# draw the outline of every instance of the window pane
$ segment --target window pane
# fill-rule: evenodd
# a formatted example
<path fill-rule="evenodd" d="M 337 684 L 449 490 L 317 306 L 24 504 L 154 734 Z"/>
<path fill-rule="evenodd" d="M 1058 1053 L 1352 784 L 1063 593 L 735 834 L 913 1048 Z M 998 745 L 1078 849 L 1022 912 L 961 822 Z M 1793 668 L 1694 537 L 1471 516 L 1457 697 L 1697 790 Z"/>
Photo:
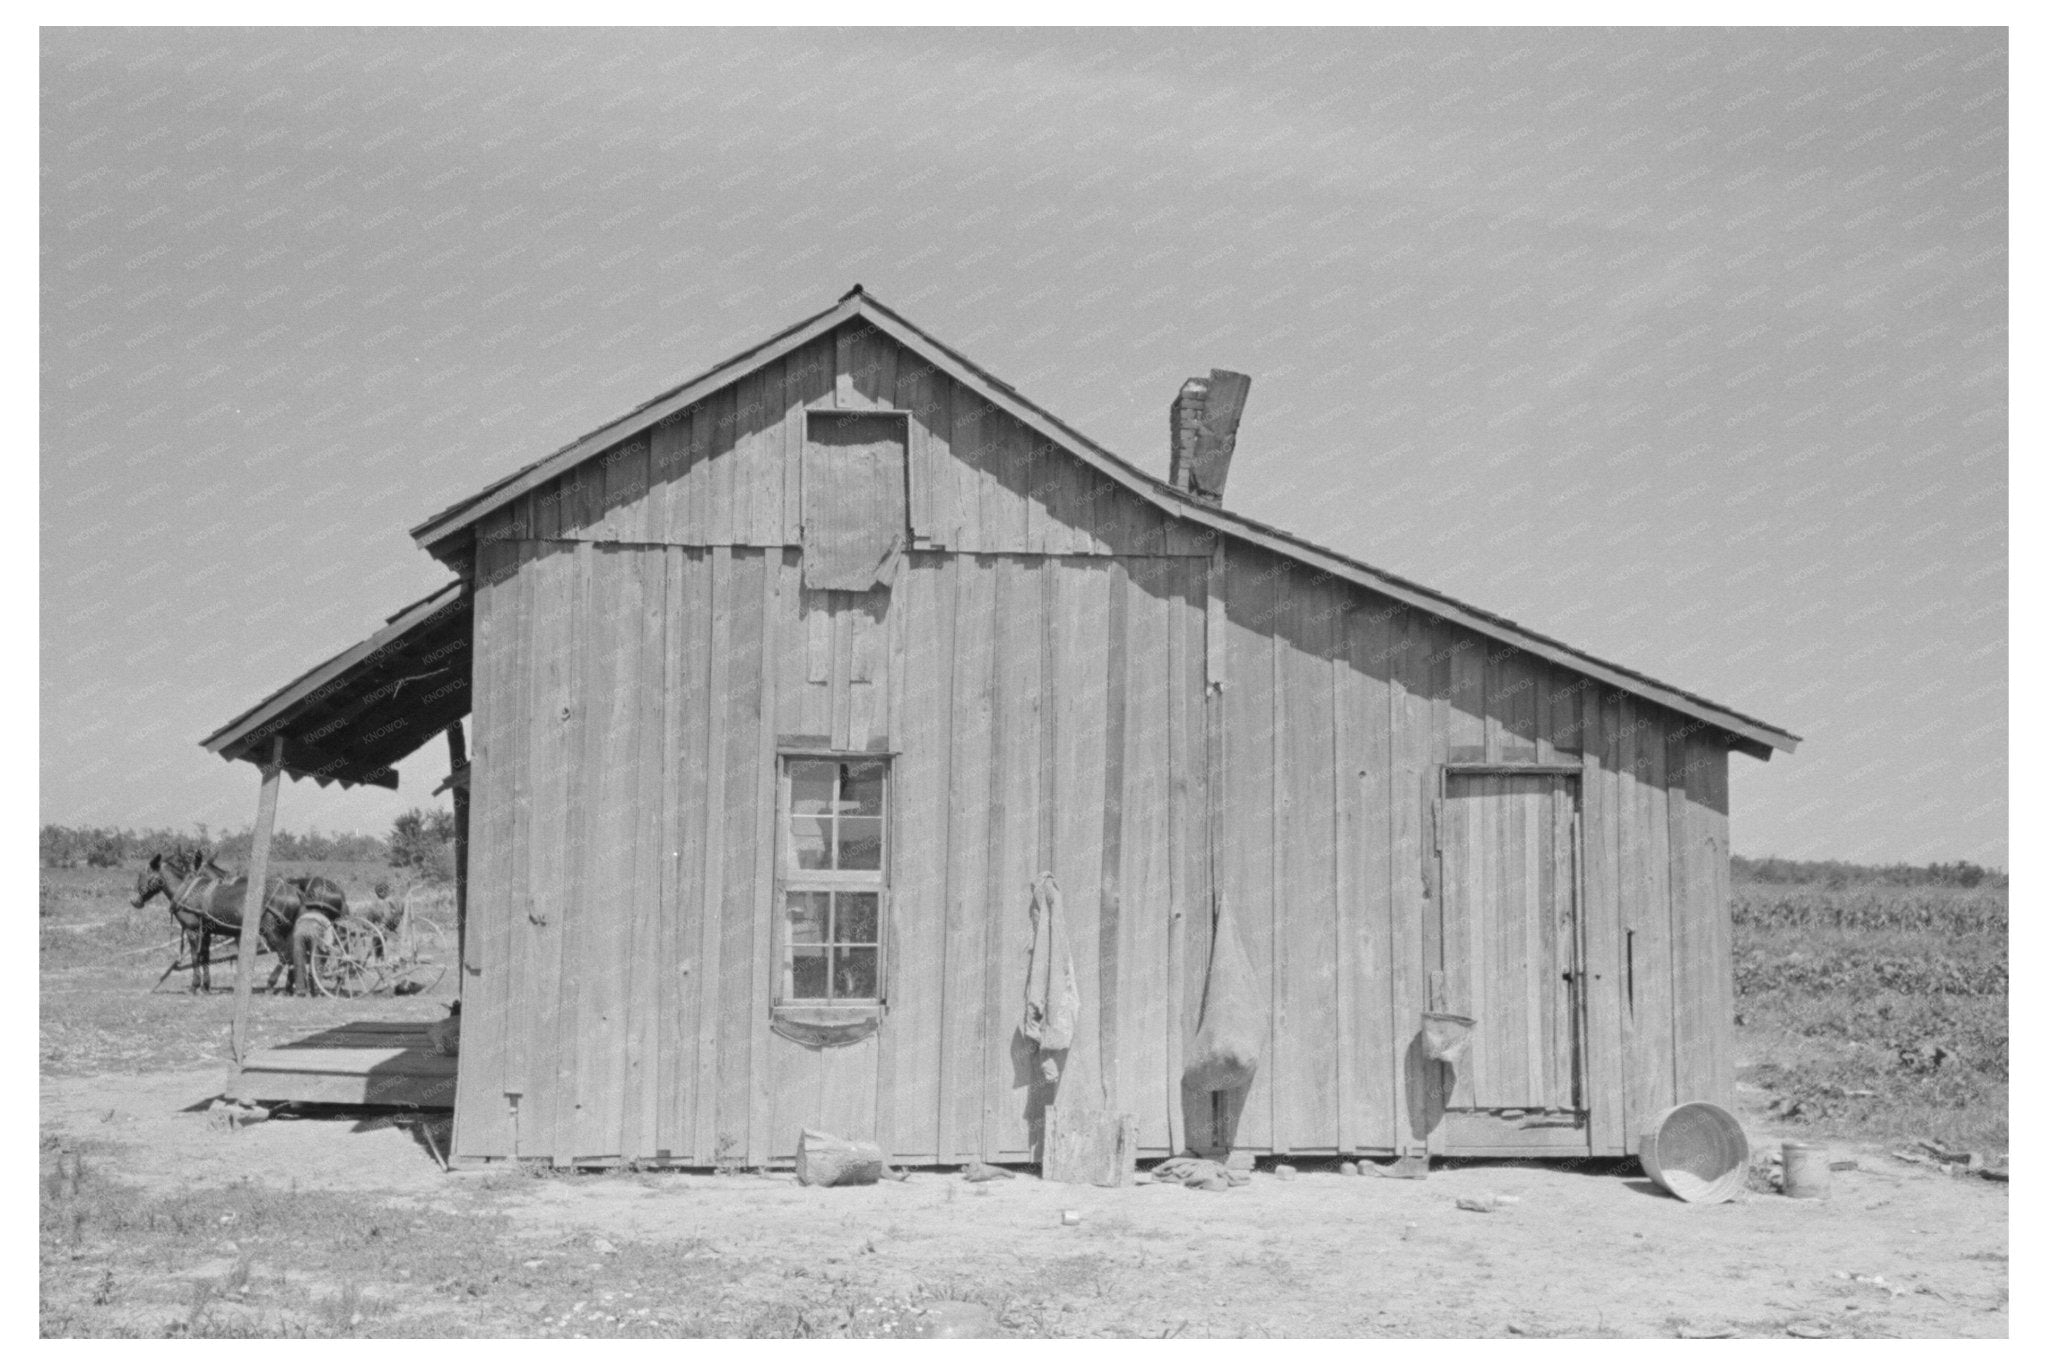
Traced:
<path fill-rule="evenodd" d="M 791 810 L 793 814 L 830 814 L 833 786 L 838 766 L 828 761 L 794 760 L 789 763 L 791 786 Z"/>
<path fill-rule="evenodd" d="M 827 949 L 818 948 L 792 950 L 792 997 L 799 999 L 825 999 L 828 995 Z"/>
<path fill-rule="evenodd" d="M 879 942 L 878 929 L 878 894 L 870 892 L 864 893 L 840 893 L 837 897 L 834 941 L 849 944 L 875 944 Z"/>
<path fill-rule="evenodd" d="M 883 791 L 884 765 L 876 762 L 846 763 L 841 768 L 840 814 L 880 817 L 883 813 Z"/>
<path fill-rule="evenodd" d="M 796 945 L 821 944 L 827 941 L 827 923 L 826 918 L 828 894 L 821 892 L 790 892 L 787 896 L 790 942 Z"/>
<path fill-rule="evenodd" d="M 877 982 L 877 950 L 873 948 L 840 948 L 834 950 L 834 982 L 833 999 L 873 999 L 878 997 Z"/>
<path fill-rule="evenodd" d="M 800 869 L 824 869 L 830 867 L 828 842 L 831 824 L 829 817 L 796 816 L 790 820 L 790 837 L 795 866 Z"/>
<path fill-rule="evenodd" d="M 844 816 L 838 820 L 838 867 L 843 870 L 879 870 L 881 866 L 882 840 L 882 821 L 880 817 Z"/>

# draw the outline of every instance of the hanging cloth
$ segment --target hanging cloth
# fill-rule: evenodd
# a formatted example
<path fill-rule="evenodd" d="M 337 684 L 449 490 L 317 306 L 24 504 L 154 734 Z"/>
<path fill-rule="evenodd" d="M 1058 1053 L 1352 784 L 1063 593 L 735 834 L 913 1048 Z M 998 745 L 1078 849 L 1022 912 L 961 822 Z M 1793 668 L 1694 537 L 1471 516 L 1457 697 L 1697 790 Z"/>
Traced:
<path fill-rule="evenodd" d="M 1049 871 L 1032 884 L 1033 943 L 1025 993 L 1024 1034 L 1037 1044 L 1041 1074 L 1050 1083 L 1060 1076 L 1058 1054 L 1071 1046 L 1080 1003 L 1060 893 Z"/>

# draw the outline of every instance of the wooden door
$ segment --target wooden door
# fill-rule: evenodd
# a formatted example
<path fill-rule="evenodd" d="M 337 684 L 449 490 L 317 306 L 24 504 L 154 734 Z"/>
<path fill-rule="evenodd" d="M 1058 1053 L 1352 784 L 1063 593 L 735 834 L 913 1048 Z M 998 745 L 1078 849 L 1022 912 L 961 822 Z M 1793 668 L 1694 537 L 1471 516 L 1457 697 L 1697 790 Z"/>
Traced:
<path fill-rule="evenodd" d="M 1577 777 L 1553 772 L 1522 774 L 1495 771 L 1446 774 L 1442 812 L 1441 968 L 1445 1009 L 1477 1020 L 1447 1099 L 1448 1110 L 1514 1110 L 1572 1114 L 1583 1113 L 1579 988 L 1581 956 L 1578 916 L 1576 836 Z"/>

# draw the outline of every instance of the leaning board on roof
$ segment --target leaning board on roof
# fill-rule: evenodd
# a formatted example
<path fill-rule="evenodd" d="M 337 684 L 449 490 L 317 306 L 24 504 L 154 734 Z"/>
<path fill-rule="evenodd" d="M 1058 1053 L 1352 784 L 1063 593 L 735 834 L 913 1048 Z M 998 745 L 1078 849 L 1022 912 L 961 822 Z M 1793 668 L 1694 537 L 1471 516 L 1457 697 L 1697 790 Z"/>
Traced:
<path fill-rule="evenodd" d="M 790 1164 L 806 1127 L 876 1144 L 893 1163 L 1039 1160 L 1049 1106 L 1135 1117 L 1138 1154 L 1628 1155 L 1640 1122 L 1681 1101 L 1728 1102 L 1733 1073 L 1726 825 L 1728 755 L 1792 750 L 1791 733 L 1233 513 L 1221 506 L 1248 388 L 1221 370 L 1172 399 L 1168 480 L 1139 472 L 857 288 L 834 305 L 430 519 L 413 534 L 459 581 L 207 741 L 219 753 L 262 761 L 265 737 L 281 737 L 283 770 L 372 782 L 431 734 L 472 712 L 475 752 L 450 731 L 467 850 L 454 1160 Z M 1054 876 L 1077 1003 L 1053 1050 L 1023 1033 L 1035 882 Z M 1229 1067 L 1188 1068 L 1212 988 L 1237 1038 Z M 1452 1063 L 1428 1055 L 1424 1014 L 1470 1021 Z"/>

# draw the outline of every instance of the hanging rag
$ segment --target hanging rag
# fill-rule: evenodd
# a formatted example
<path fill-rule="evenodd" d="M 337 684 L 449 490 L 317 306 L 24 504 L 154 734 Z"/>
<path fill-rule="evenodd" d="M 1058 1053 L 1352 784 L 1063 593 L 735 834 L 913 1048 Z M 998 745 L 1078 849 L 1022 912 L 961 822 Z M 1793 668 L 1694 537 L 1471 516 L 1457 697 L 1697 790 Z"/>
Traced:
<path fill-rule="evenodd" d="M 1033 943 L 1025 995 L 1024 1035 L 1036 1042 L 1041 1073 L 1047 1082 L 1056 1081 L 1060 1075 L 1057 1053 L 1070 1047 L 1080 1002 L 1060 893 L 1050 873 L 1046 871 L 1032 886 Z"/>
<path fill-rule="evenodd" d="M 1252 966 L 1240 939 L 1227 899 L 1219 899 L 1212 950 L 1199 1027 L 1190 1047 L 1185 1079 L 1198 1090 L 1214 1092 L 1249 1087 L 1257 1070 L 1266 1026 L 1266 1008 Z"/>

